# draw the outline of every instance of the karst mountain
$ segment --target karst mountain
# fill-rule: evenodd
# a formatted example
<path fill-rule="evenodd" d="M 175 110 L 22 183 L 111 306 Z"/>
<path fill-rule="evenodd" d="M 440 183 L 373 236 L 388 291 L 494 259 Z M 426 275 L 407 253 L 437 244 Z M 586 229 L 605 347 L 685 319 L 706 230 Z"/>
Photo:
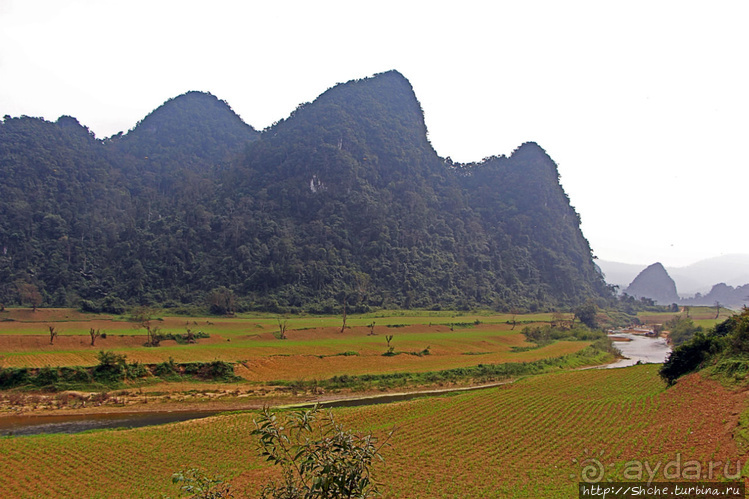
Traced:
<path fill-rule="evenodd" d="M 337 85 L 260 133 L 242 121 L 226 103 L 208 93 L 190 92 L 167 101 L 128 132 L 100 140 L 74 118 L 63 117 L 54 122 L 29 117 L 3 118 L 0 134 L 0 303 L 19 303 L 19 285 L 35 284 L 47 306 L 83 306 L 107 311 L 138 303 L 174 307 L 201 304 L 216 289 L 234 296 L 239 310 L 335 312 L 345 304 L 352 312 L 378 308 L 473 308 L 542 310 L 575 305 L 591 297 L 610 297 L 610 291 L 593 262 L 590 248 L 580 229 L 580 220 L 560 184 L 556 164 L 537 143 L 522 144 L 509 156 L 495 156 L 473 164 L 456 164 L 439 156 L 429 142 L 422 109 L 409 82 L 397 71 Z"/>

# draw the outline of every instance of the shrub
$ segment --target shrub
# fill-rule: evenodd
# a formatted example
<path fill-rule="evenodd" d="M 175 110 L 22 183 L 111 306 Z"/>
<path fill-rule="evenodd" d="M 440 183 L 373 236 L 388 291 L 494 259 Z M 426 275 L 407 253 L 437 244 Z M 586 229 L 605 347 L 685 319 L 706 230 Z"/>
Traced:
<path fill-rule="evenodd" d="M 380 443 L 372 434 L 360 435 L 345 429 L 334 420 L 332 413 L 328 412 L 321 416 L 319 407 L 312 409 L 291 413 L 281 420 L 266 407 L 255 423 L 256 428 L 251 434 L 258 436 L 261 454 L 266 460 L 283 468 L 283 478 L 281 483 L 270 482 L 263 490 L 262 497 L 281 498 L 303 497 L 312 498 L 355 497 L 360 498 L 378 495 L 377 485 L 373 478 L 371 468 L 375 459 L 382 459 L 380 452 L 394 431 L 389 432 L 386 442 Z"/>
<path fill-rule="evenodd" d="M 104 383 L 111 383 L 123 380 L 126 372 L 126 356 L 107 351 L 100 351 L 97 355 L 99 364 L 93 368 L 92 376 L 94 380 Z"/>
<path fill-rule="evenodd" d="M 61 367 L 59 370 L 60 376 L 60 380 L 65 382 L 72 383 L 90 383 L 92 379 L 91 375 L 88 370 L 82 367 Z"/>
<path fill-rule="evenodd" d="M 136 379 L 146 377 L 151 374 L 150 373 L 146 366 L 136 361 L 130 364 L 126 365 L 126 372 L 125 374 L 128 379 Z"/>
<path fill-rule="evenodd" d="M 126 303 L 120 298 L 116 296 L 110 295 L 102 300 L 99 307 L 102 312 L 119 315 L 121 315 L 125 313 L 127 309 Z"/>
<path fill-rule="evenodd" d="M 201 378 L 208 379 L 217 379 L 232 380 L 236 378 L 234 374 L 234 368 L 231 363 L 223 361 L 216 360 L 209 363 L 196 363 L 184 364 L 184 370 L 185 374 L 195 375 Z"/>
<path fill-rule="evenodd" d="M 211 499 L 230 498 L 234 496 L 231 490 L 231 485 L 227 483 L 219 476 L 207 474 L 204 470 L 197 468 L 190 468 L 180 470 L 172 475 L 172 484 L 179 484 L 181 490 L 189 495 L 190 498 L 199 499 Z"/>
<path fill-rule="evenodd" d="M 169 360 L 162 363 L 157 364 L 154 372 L 156 376 L 162 377 L 173 376 L 178 374 L 178 367 L 173 358 L 170 356 Z"/>
<path fill-rule="evenodd" d="M 56 368 L 54 369 L 48 366 L 39 369 L 37 375 L 33 379 L 33 383 L 38 386 L 46 386 L 55 385 L 59 380 L 59 376 L 58 372 Z"/>
<path fill-rule="evenodd" d="M 717 337 L 698 332 L 694 336 L 690 341 L 683 344 L 673 350 L 660 370 L 660 376 L 670 384 L 673 384 L 680 377 L 702 367 L 706 360 L 723 349 L 724 341 Z"/>
<path fill-rule="evenodd" d="M 30 383 L 30 376 L 28 368 L 0 368 L 0 388 L 11 388 L 24 385 Z"/>
<path fill-rule="evenodd" d="M 695 333 L 704 331 L 701 326 L 696 326 L 692 320 L 685 317 L 677 316 L 668 321 L 665 325 L 669 332 L 669 338 L 674 346 L 678 346 L 692 339 Z"/>
<path fill-rule="evenodd" d="M 91 300 L 81 300 L 79 304 L 80 310 L 85 313 L 100 313 L 101 309 L 99 305 L 95 302 Z"/>

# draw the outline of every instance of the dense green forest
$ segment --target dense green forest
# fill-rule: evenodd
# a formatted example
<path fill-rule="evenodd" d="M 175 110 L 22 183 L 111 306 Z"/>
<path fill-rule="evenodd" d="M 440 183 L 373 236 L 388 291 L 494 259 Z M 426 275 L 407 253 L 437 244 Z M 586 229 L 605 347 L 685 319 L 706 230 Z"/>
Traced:
<path fill-rule="evenodd" d="M 593 262 L 589 246 L 579 228 L 580 220 L 560 185 L 556 165 L 536 143 L 523 144 L 511 155 L 488 158 L 476 164 L 456 164 L 437 155 L 429 142 L 422 110 L 407 79 L 393 71 L 335 86 L 260 133 L 241 121 L 226 103 L 207 93 L 191 92 L 168 101 L 126 133 L 100 140 L 72 117 L 62 117 L 53 123 L 38 118 L 5 116 L 0 131 L 0 303 L 48 306 L 80 306 L 92 310 L 118 311 L 129 305 L 183 306 L 209 303 L 215 311 L 247 310 L 335 312 L 345 305 L 351 312 L 381 307 L 426 308 L 488 308 L 535 310 L 574 306 L 590 298 L 608 300 L 613 296 Z"/>

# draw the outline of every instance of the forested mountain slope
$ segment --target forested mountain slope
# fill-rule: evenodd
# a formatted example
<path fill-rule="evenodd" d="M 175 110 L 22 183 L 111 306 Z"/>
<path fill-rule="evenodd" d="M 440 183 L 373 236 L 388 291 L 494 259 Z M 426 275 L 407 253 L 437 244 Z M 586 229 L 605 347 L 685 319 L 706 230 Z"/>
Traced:
<path fill-rule="evenodd" d="M 243 309 L 335 311 L 345 302 L 351 311 L 380 307 L 466 308 L 476 306 L 535 309 L 574 305 L 590 297 L 610 297 L 610 292 L 593 264 L 590 249 L 579 228 L 579 219 L 559 183 L 556 165 L 536 143 L 523 144 L 509 157 L 494 157 L 475 164 L 457 165 L 438 157 L 428 140 L 422 110 L 407 79 L 393 71 L 332 87 L 312 103 L 302 104 L 290 116 L 259 133 L 243 123 L 227 104 L 208 94 L 190 92 L 167 102 L 126 134 L 99 141 L 71 117 L 52 123 L 36 118 L 5 118 L 0 129 L 0 301 L 9 304 L 25 299 L 18 291 L 26 285 L 37 286 L 46 305 L 76 305 L 81 301 L 106 308 L 149 303 L 171 305 L 202 303 L 209 291 L 224 287 L 232 292 Z"/>

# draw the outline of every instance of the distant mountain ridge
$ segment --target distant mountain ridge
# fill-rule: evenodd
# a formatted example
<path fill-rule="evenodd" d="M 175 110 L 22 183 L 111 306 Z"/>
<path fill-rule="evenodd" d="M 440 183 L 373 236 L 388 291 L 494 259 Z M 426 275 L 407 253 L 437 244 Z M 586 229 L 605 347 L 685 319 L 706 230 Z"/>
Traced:
<path fill-rule="evenodd" d="M 716 301 L 729 306 L 739 307 L 749 302 L 749 292 L 745 292 L 744 286 L 749 284 L 749 254 L 734 254 L 705 259 L 685 267 L 664 267 L 675 283 L 679 296 L 678 303 L 691 304 L 714 305 Z M 597 262 L 609 284 L 616 285 L 625 291 L 629 284 L 646 266 L 599 260 Z"/>
<path fill-rule="evenodd" d="M 687 266 L 677 267 L 663 266 L 674 280 L 680 293 L 684 295 L 692 295 L 698 292 L 705 293 L 709 291 L 713 285 L 722 282 L 734 286 L 749 283 L 749 254 L 730 254 L 701 260 Z M 630 264 L 599 259 L 595 261 L 603 273 L 606 280 L 609 284 L 616 285 L 623 289 L 630 284 L 637 274 L 648 266 L 644 264 Z"/>
<path fill-rule="evenodd" d="M 260 133 L 243 123 L 226 103 L 209 94 L 193 91 L 166 102 L 127 132 L 100 141 L 72 117 L 53 123 L 34 118 L 5 118 L 0 126 L 0 251 L 0 302 L 18 303 L 21 283 L 37 285 L 46 305 L 67 306 L 84 302 L 89 309 L 115 309 L 125 304 L 198 304 L 211 297 L 233 295 L 239 309 L 328 313 L 345 306 L 362 312 L 372 307 L 539 309 L 576 305 L 591 297 L 610 299 L 612 294 L 595 266 L 578 217 L 560 184 L 556 164 L 537 143 L 525 143 L 509 156 L 495 156 L 478 163 L 455 164 L 438 156 L 429 142 L 421 107 L 408 80 L 395 70 L 335 86 Z"/>
<path fill-rule="evenodd" d="M 694 297 L 686 299 L 681 299 L 679 303 L 683 305 L 703 305 L 712 306 L 716 304 L 727 307 L 737 309 L 749 304 L 749 284 L 735 287 L 720 283 L 713 286 L 711 290 L 706 294 L 697 293 Z"/>

